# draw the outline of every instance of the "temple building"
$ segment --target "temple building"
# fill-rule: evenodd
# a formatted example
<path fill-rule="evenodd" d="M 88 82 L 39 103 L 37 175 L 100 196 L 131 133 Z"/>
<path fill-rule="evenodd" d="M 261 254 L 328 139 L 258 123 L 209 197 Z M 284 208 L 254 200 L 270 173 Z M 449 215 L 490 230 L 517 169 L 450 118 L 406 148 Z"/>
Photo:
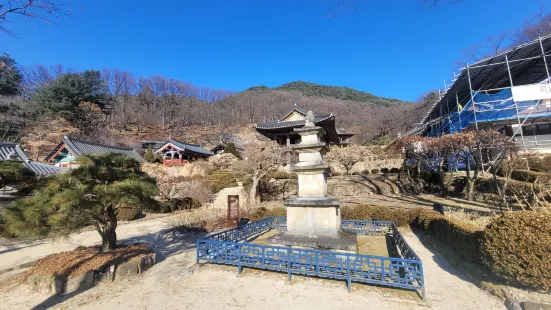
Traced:
<path fill-rule="evenodd" d="M 46 176 L 58 173 L 63 171 L 63 168 L 34 161 L 30 160 L 18 144 L 9 142 L 0 142 L 0 161 L 13 161 L 22 163 L 38 177 Z"/>
<path fill-rule="evenodd" d="M 191 144 L 176 140 L 170 137 L 164 144 L 154 151 L 155 154 L 160 154 L 163 159 L 163 165 L 168 166 L 174 166 L 183 165 L 191 161 L 203 158 L 207 158 L 215 154 L 214 153 L 196 144 Z"/>
<path fill-rule="evenodd" d="M 122 147 L 105 145 L 81 140 L 65 136 L 55 149 L 45 158 L 46 162 L 54 164 L 57 166 L 70 168 L 76 166 L 76 158 L 81 155 L 87 155 L 111 153 L 116 153 L 123 154 L 135 159 L 140 162 L 146 162 L 143 158 L 135 149 Z"/>
<path fill-rule="evenodd" d="M 306 115 L 307 111 L 294 104 L 292 109 L 279 120 L 262 124 L 255 124 L 254 126 L 257 131 L 263 135 L 277 142 L 279 146 L 290 148 L 292 145 L 300 143 L 301 139 L 297 132 L 293 129 L 304 127 Z M 348 139 L 355 135 L 341 128 L 337 129 L 335 126 L 335 116 L 332 114 L 327 114 L 323 115 L 315 114 L 315 125 L 324 128 L 325 135 L 322 137 L 322 141 L 330 145 L 336 145 L 345 146 L 349 144 Z"/>

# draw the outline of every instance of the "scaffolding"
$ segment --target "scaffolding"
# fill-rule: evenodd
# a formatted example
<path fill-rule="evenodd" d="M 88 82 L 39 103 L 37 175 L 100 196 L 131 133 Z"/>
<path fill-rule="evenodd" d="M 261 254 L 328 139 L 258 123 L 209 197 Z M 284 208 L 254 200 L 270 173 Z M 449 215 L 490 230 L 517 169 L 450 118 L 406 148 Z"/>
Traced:
<path fill-rule="evenodd" d="M 551 59 L 551 35 L 549 35 L 519 46 L 471 65 L 467 63 L 459 74 L 454 73 L 451 86 L 444 80 L 444 89 L 439 91 L 440 100 L 433 105 L 418 127 L 405 134 L 437 137 L 462 131 L 469 128 L 479 129 L 491 127 L 499 130 L 511 137 L 519 146 L 521 151 L 528 152 L 536 151 L 551 152 L 551 81 L 548 63 Z"/>

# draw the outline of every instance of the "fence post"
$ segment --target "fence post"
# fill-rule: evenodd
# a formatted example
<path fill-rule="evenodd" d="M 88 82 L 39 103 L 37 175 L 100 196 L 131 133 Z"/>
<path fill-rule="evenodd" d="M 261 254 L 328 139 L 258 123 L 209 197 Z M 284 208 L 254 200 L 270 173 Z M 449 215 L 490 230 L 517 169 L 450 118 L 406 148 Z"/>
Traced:
<path fill-rule="evenodd" d="M 288 248 L 287 260 L 288 264 L 288 281 L 291 281 L 291 248 Z"/>
<path fill-rule="evenodd" d="M 199 264 L 199 258 L 200 260 L 199 253 L 199 249 L 200 239 L 198 239 L 196 243 L 196 263 Z"/>
<path fill-rule="evenodd" d="M 419 264 L 420 276 L 421 292 L 422 291 L 421 297 L 424 302 L 426 299 L 426 292 L 425 287 L 424 276 L 422 263 L 420 260 Z"/>
<path fill-rule="evenodd" d="M 351 274 L 350 259 L 350 255 L 347 255 L 347 266 L 348 276 L 347 283 L 348 291 L 350 294 L 351 290 Z"/>
<path fill-rule="evenodd" d="M 238 258 L 237 256 L 238 260 L 238 274 L 241 274 L 242 269 L 241 262 L 241 244 L 238 244 Z"/>
<path fill-rule="evenodd" d="M 262 254 L 261 263 L 263 267 L 265 264 L 265 248 L 263 245 L 262 250 Z"/>

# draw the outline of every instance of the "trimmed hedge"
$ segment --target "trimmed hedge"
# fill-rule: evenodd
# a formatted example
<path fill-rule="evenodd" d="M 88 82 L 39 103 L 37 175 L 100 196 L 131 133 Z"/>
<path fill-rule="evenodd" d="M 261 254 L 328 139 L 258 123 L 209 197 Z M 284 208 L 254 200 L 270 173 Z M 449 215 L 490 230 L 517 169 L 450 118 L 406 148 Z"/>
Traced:
<path fill-rule="evenodd" d="M 237 186 L 237 182 L 235 177 L 227 170 L 216 170 L 211 173 L 208 177 L 208 184 L 212 191 L 216 193 L 225 188 Z"/>
<path fill-rule="evenodd" d="M 482 262 L 481 255 L 481 239 L 483 232 L 473 225 L 444 217 L 439 213 L 429 209 L 421 208 L 417 208 L 409 210 L 401 209 L 393 209 L 388 207 L 382 206 L 359 205 L 359 206 L 341 208 L 341 217 L 344 219 L 354 219 L 373 220 L 392 221 L 398 226 L 407 226 L 408 224 L 413 227 L 424 231 L 431 234 L 437 239 L 447 244 L 456 250 L 468 260 L 476 262 Z"/>
<path fill-rule="evenodd" d="M 506 191 L 506 195 L 511 195 L 522 192 L 529 193 L 533 191 L 537 194 L 542 191 L 540 187 L 534 187 L 532 183 L 514 180 L 510 179 L 508 183 L 508 187 Z M 475 186 L 475 191 L 480 193 L 495 194 L 495 189 L 494 180 L 490 178 L 481 178 L 476 181 Z M 504 179 L 497 179 L 502 187 L 504 183 Z"/>
<path fill-rule="evenodd" d="M 254 210 L 250 216 L 250 220 L 255 221 L 257 221 L 268 217 L 277 216 L 286 216 L 286 209 L 283 207 L 269 208 L 264 207 L 260 207 L 255 209 Z"/>
<path fill-rule="evenodd" d="M 528 158 L 528 163 L 531 170 L 541 172 L 551 172 L 551 156 L 548 155 L 541 158 L 532 156 Z"/>
<path fill-rule="evenodd" d="M 407 210 L 399 209 L 393 209 L 388 207 L 382 206 L 360 205 L 359 206 L 349 207 L 341 207 L 341 218 L 344 219 L 372 220 L 387 221 L 392 221 L 398 226 L 407 226 L 409 223 L 409 216 Z"/>
<path fill-rule="evenodd" d="M 127 207 L 123 208 L 119 208 L 117 211 L 117 215 L 116 213 L 117 220 L 127 221 L 131 221 L 137 219 L 141 212 L 139 208 L 131 207 Z"/>
<path fill-rule="evenodd" d="M 273 177 L 276 179 L 290 179 L 290 174 L 288 172 L 284 171 L 278 171 L 274 173 Z"/>
<path fill-rule="evenodd" d="M 470 261 L 477 262 L 482 262 L 481 257 L 481 239 L 484 232 L 469 223 L 456 220 L 445 217 L 439 213 L 431 210 L 420 208 L 410 210 L 410 222 L 413 227 L 420 229 L 432 234 L 437 239 L 447 244 L 453 248 L 465 258 Z"/>
<path fill-rule="evenodd" d="M 486 227 L 482 245 L 482 251 L 484 255 L 484 261 L 489 268 L 497 274 L 508 280 L 533 288 L 547 291 L 551 290 L 551 214 L 545 212 L 527 211 L 521 211 L 505 214 L 495 219 Z"/>
<path fill-rule="evenodd" d="M 518 181 L 533 183 L 537 182 L 541 184 L 547 184 L 551 183 L 551 174 L 542 172 L 538 172 L 527 170 L 515 170 L 511 172 L 511 178 Z"/>

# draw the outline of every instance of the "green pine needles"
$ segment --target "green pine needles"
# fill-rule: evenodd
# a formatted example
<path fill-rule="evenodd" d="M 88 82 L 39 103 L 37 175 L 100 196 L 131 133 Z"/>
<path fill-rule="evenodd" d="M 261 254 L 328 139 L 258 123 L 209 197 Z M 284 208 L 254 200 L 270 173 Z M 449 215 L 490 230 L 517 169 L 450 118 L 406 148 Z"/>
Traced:
<path fill-rule="evenodd" d="M 237 149 L 237 148 L 233 142 L 230 142 L 225 145 L 224 152 L 225 153 L 233 154 L 236 158 L 241 159 L 242 159 L 241 154 Z"/>
<path fill-rule="evenodd" d="M 47 182 L 45 186 L 39 190 L 32 196 L 16 200 L 13 204 L 8 207 L 5 214 L 7 232 L 13 235 L 23 237 L 29 237 L 55 235 L 67 235 L 72 231 L 88 225 L 93 225 L 101 236 L 103 251 L 115 249 L 117 241 L 116 231 L 117 223 L 117 213 L 121 210 L 127 208 L 152 208 L 157 205 L 153 197 L 157 194 L 156 181 L 140 170 L 140 165 L 136 160 L 117 153 L 88 156 L 80 156 L 77 160 L 79 167 L 52 177 Z"/>

